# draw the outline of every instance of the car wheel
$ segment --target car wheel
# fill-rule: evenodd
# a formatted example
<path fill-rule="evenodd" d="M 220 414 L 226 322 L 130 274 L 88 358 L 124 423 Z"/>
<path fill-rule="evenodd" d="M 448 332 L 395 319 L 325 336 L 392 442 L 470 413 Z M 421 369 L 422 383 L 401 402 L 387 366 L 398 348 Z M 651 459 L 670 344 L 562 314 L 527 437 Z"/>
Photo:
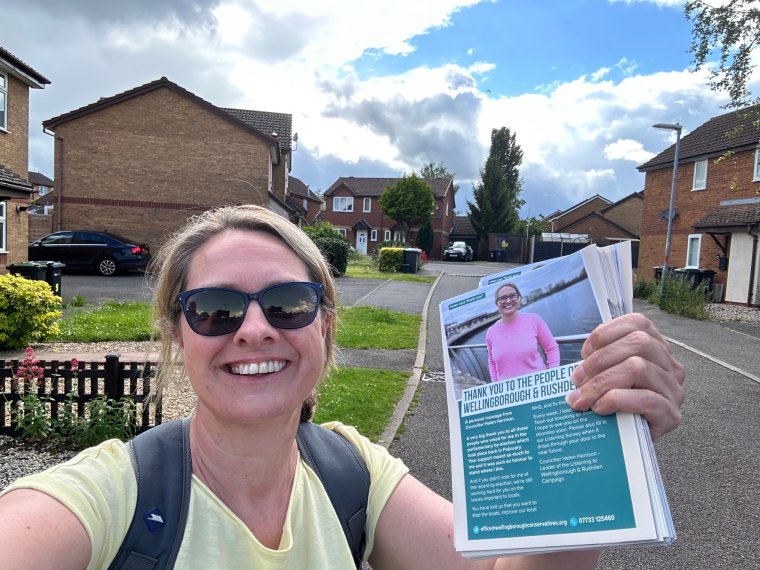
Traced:
<path fill-rule="evenodd" d="M 100 259 L 97 266 L 98 273 L 103 276 L 112 276 L 116 274 L 118 270 L 118 264 L 115 259 L 109 257 Z"/>

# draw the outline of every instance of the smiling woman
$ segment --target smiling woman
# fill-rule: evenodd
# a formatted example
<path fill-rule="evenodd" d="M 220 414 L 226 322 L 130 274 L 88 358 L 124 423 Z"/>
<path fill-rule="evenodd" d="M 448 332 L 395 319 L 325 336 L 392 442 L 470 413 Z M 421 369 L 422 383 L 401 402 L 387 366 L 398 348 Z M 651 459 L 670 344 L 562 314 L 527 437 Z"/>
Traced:
<path fill-rule="evenodd" d="M 539 315 L 530 313 L 518 313 L 522 297 L 517 285 L 506 283 L 495 292 L 495 301 L 502 318 L 487 330 L 486 341 L 490 374 L 492 382 L 514 377 L 531 372 L 559 366 L 560 356 L 558 345 L 545 322 Z"/>
<path fill-rule="evenodd" d="M 178 568 L 354 568 L 367 560 L 376 570 L 418 567 L 421 554 L 431 568 L 495 568 L 497 562 L 467 561 L 454 549 L 451 530 L 454 523 L 451 504 L 408 474 L 408 467 L 354 429 L 333 421 L 320 427 L 311 424 L 318 386 L 332 366 L 336 340 L 335 286 L 328 265 L 313 242 L 294 224 L 270 211 L 253 205 L 214 209 L 194 218 L 163 247 L 155 259 L 158 273 L 154 309 L 162 336 L 157 398 L 174 373 L 183 370 L 197 400 L 194 415 L 185 422 L 190 466 L 189 500 L 192 507 L 172 564 Z M 112 439 L 83 452 L 69 462 L 12 483 L 0 496 L 0 561 L 12 568 L 108 568 L 120 551 L 131 520 L 156 522 L 154 510 L 138 510 L 138 486 L 128 445 Z M 577 391 L 575 410 L 602 405 L 646 415 L 656 436 L 677 426 L 684 370 L 671 357 L 665 342 L 644 318 L 621 318 L 597 331 L 593 345 L 640 357 L 642 373 L 621 376 L 605 369 L 585 371 L 589 379 L 596 373 L 613 375 L 617 399 L 610 403 L 597 382 Z M 341 491 L 367 490 L 364 522 L 349 531 L 365 548 L 353 551 L 322 477 L 300 453 L 295 438 L 306 431 L 317 431 L 351 452 L 349 464 L 365 464 L 364 486 L 352 480 Z M 593 550 L 500 560 L 499 568 L 593 568 L 598 555 Z M 505 287 L 500 301 L 505 316 L 516 311 L 514 296 L 520 291 Z M 153 481 L 174 465 L 161 453 L 155 470 L 140 477 Z M 639 353 L 628 342 L 617 342 L 635 327 Z M 643 389 L 658 395 L 645 398 L 632 392 Z M 40 548 L 39 536 L 47 532 L 48 538 Z"/>

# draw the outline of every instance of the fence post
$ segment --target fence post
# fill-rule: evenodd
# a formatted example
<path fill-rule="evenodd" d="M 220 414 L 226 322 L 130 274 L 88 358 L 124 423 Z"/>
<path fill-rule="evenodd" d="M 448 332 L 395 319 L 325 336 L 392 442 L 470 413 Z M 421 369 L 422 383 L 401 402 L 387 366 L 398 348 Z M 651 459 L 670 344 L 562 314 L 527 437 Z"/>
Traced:
<path fill-rule="evenodd" d="M 104 382 L 104 387 L 106 398 L 118 401 L 123 396 L 121 382 L 119 378 L 119 354 L 106 354 L 106 360 L 104 370 L 105 375 Z"/>

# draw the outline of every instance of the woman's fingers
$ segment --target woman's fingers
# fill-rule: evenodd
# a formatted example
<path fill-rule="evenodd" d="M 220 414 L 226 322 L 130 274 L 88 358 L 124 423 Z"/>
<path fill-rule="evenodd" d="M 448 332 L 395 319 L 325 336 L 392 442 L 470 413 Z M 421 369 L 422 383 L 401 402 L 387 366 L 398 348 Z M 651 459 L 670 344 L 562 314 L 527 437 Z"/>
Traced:
<path fill-rule="evenodd" d="M 684 367 L 673 358 L 667 342 L 647 318 L 634 314 L 621 317 L 598 327 L 590 336 L 582 351 L 585 360 L 573 373 L 573 380 L 577 388 L 568 397 L 568 403 L 578 411 L 592 409 L 601 416 L 619 411 L 642 414 L 649 421 L 652 433 L 655 438 L 677 427 L 681 420 L 680 408 L 684 400 L 683 384 L 685 375 Z"/>

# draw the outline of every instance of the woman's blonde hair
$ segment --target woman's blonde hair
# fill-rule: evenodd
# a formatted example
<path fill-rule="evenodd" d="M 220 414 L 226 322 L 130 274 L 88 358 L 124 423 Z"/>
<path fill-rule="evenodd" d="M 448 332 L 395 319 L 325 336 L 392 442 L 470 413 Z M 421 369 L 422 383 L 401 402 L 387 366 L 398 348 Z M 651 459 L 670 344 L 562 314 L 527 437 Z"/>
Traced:
<path fill-rule="evenodd" d="M 161 344 L 154 388 L 151 392 L 151 398 L 158 400 L 165 389 L 177 374 L 186 374 L 181 352 L 176 341 L 182 316 L 181 306 L 176 299 L 178 294 L 186 289 L 189 271 L 193 258 L 200 248 L 215 236 L 229 230 L 266 232 L 278 238 L 300 258 L 306 268 L 311 280 L 324 285 L 325 290 L 321 310 L 327 321 L 327 331 L 325 342 L 324 364 L 320 380 L 324 379 L 334 364 L 336 343 L 336 294 L 334 281 L 329 267 L 318 248 L 308 236 L 290 221 L 267 209 L 253 205 L 242 205 L 216 208 L 190 218 L 185 227 L 174 234 L 159 251 L 151 262 L 150 271 L 156 278 L 156 289 L 153 306 L 154 322 L 161 336 Z M 301 420 L 311 419 L 316 405 L 316 388 L 302 405 Z"/>

